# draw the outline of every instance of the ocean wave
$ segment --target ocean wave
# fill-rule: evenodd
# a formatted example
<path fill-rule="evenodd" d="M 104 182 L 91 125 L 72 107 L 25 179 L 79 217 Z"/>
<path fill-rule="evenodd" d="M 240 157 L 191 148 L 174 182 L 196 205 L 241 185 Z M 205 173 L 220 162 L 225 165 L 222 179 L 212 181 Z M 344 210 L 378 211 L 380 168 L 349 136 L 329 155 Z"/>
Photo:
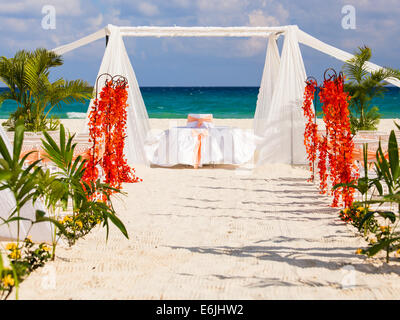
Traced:
<path fill-rule="evenodd" d="M 78 112 L 67 112 L 66 114 L 68 119 L 85 119 L 86 117 L 86 113 Z"/>

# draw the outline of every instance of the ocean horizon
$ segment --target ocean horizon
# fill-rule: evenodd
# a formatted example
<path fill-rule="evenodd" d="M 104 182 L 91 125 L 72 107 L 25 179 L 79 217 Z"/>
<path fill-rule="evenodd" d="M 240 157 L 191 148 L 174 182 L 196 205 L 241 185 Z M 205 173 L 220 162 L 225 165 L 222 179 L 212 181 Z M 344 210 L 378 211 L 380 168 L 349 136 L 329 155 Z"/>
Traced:
<path fill-rule="evenodd" d="M 188 113 L 211 113 L 216 118 L 227 118 L 242 119 L 253 118 L 256 107 L 257 97 L 259 91 L 259 87 L 211 87 L 205 86 L 185 87 L 164 86 L 166 87 L 141 87 L 140 89 L 150 118 L 186 118 Z M 388 87 L 383 98 L 376 98 L 372 101 L 372 105 L 378 105 L 382 118 L 400 118 L 400 88 L 394 87 Z M 82 119 L 86 117 L 86 113 L 89 104 L 89 100 L 84 103 L 62 104 L 61 108 L 54 108 L 49 114 L 62 119 Z M 4 119 L 8 118 L 10 114 L 16 110 L 17 104 L 13 101 L 5 101 L 0 108 L 0 118 Z M 320 105 L 317 103 L 317 112 L 320 111 Z M 2 87 L 0 92 L 9 89 Z"/>

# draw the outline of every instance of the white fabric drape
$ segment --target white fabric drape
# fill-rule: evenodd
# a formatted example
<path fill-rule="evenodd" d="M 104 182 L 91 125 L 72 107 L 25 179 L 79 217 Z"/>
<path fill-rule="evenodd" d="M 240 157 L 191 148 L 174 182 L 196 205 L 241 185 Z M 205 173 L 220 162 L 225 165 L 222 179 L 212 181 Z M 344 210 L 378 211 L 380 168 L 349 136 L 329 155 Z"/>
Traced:
<path fill-rule="evenodd" d="M 44 222 L 38 223 L 31 227 L 31 223 L 28 221 L 20 220 L 20 239 L 24 239 L 28 235 L 36 242 L 51 242 L 52 226 L 49 222 Z M 15 208 L 16 204 L 14 196 L 9 189 L 0 190 L 0 218 L 7 220 L 12 212 Z M 46 211 L 43 204 L 39 201 L 34 204 L 30 201 L 23 206 L 20 211 L 20 217 L 26 218 L 31 220 L 35 220 L 35 213 L 37 209 L 39 210 Z M 16 240 L 18 235 L 17 228 L 17 221 L 14 221 L 8 224 L 3 224 L 3 219 L 0 222 L 0 238 Z M 0 126 L 0 135 L 5 143 L 9 151 L 12 152 L 12 146 L 2 126 Z"/>
<path fill-rule="evenodd" d="M 60 55 L 64 54 L 75 49 L 88 44 L 97 40 L 103 38 L 107 35 L 107 30 L 108 29 L 104 28 L 100 30 L 85 37 L 71 43 L 53 49 L 54 52 Z"/>
<path fill-rule="evenodd" d="M 147 112 L 136 77 L 129 59 L 119 28 L 113 26 L 109 26 L 111 34 L 109 40 L 101 65 L 98 76 L 104 73 L 108 73 L 113 76 L 117 75 L 121 75 L 127 78 L 128 82 L 128 98 L 127 102 L 129 106 L 127 110 L 127 137 L 125 141 L 125 154 L 130 165 L 143 164 L 147 164 L 147 160 L 145 154 L 144 147 L 147 136 L 150 131 L 149 121 Z M 85 131 L 88 132 L 88 120 L 89 114 L 93 107 L 93 100 L 91 100 L 88 111 Z M 99 81 L 98 90 L 99 94 L 104 84 L 107 77 L 102 77 Z"/>
<path fill-rule="evenodd" d="M 289 28 L 285 33 L 285 38 L 281 56 L 279 71 L 272 99 L 264 125 L 265 129 L 262 135 L 265 139 L 263 144 L 260 145 L 259 149 L 258 164 L 274 163 L 302 164 L 306 163 L 306 155 L 303 138 L 305 123 L 301 108 L 305 86 L 306 74 L 303 61 L 298 42 L 297 35 L 298 28 L 294 26 Z"/>
<path fill-rule="evenodd" d="M 259 91 L 256 108 L 254 119 L 254 133 L 259 136 L 263 136 L 266 129 L 266 120 L 272 100 L 274 91 L 275 84 L 279 74 L 280 60 L 279 50 L 277 44 L 277 36 L 272 34 L 269 38 L 268 43 L 265 62 L 262 79 Z"/>
<path fill-rule="evenodd" d="M 329 55 L 341 61 L 345 62 L 349 60 L 354 57 L 354 55 L 334 47 L 323 42 L 308 34 L 301 30 L 298 30 L 297 33 L 299 42 L 312 48 Z M 369 72 L 377 71 L 383 68 L 371 62 L 367 61 L 365 64 L 366 68 Z M 386 81 L 395 86 L 400 87 L 400 80 L 396 79 L 389 79 Z"/>

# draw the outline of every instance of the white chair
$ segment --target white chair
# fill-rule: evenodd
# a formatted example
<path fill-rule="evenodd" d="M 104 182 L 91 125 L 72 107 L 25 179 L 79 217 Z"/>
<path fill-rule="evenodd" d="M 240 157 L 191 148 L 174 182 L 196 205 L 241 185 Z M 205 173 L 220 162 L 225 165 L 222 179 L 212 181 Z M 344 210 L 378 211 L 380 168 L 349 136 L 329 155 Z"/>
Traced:
<path fill-rule="evenodd" d="M 213 115 L 211 114 L 189 114 L 187 120 L 187 127 L 196 128 L 213 128 L 214 126 L 212 122 L 213 120 Z"/>

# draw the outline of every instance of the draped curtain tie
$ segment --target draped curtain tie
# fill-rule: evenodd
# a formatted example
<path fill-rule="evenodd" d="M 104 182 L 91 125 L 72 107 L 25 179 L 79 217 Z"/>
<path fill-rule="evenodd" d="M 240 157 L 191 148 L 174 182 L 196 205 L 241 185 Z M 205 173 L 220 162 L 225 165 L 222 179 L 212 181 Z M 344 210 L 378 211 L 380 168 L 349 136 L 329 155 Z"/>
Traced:
<path fill-rule="evenodd" d="M 197 140 L 194 149 L 194 167 L 196 170 L 199 166 L 201 161 L 201 152 L 202 138 L 208 136 L 208 132 L 206 131 L 202 131 L 192 130 L 192 135 L 195 139 L 197 136 Z"/>

